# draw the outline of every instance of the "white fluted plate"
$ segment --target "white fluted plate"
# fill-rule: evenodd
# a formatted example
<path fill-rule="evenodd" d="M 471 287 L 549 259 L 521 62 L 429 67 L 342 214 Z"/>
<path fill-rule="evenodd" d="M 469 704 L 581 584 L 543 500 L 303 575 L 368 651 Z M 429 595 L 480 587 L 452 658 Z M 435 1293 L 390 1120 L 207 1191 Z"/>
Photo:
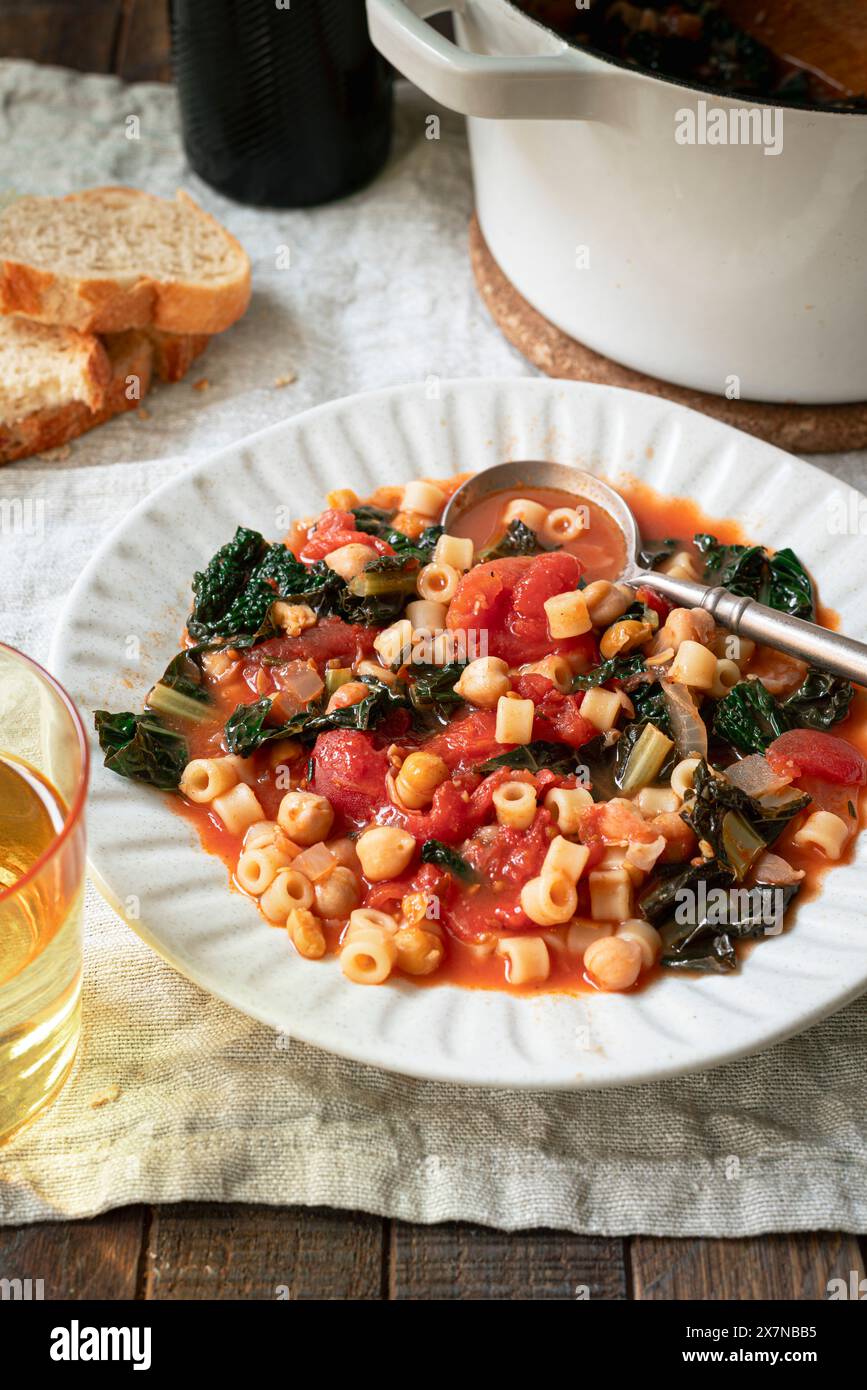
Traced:
<path fill-rule="evenodd" d="M 791 544 L 818 577 L 824 601 L 840 613 L 844 631 L 866 638 L 863 604 L 867 564 L 861 538 L 834 533 L 840 507 L 860 505 L 859 495 L 805 463 L 694 412 L 634 392 L 547 380 L 441 382 L 438 396 L 417 385 L 348 398 L 305 412 L 219 453 L 162 486 L 133 511 L 98 550 L 71 593 L 53 643 L 52 666 L 89 721 L 94 708 L 139 708 L 150 684 L 175 652 L 188 608 L 191 576 L 242 523 L 271 536 L 282 534 L 290 517 L 319 511 L 330 488 L 349 486 L 365 496 L 379 484 L 477 469 L 510 459 L 546 458 L 617 477 L 635 475 L 665 495 L 694 497 L 710 517 L 735 517 L 749 535 L 774 547 Z M 158 795 L 105 771 L 95 739 L 88 837 L 93 875 L 118 913 L 133 901 L 141 914 L 128 923 L 157 953 L 196 983 L 273 1028 L 344 1056 L 414 1076 L 496 1086 L 565 1088 L 622 1085 L 707 1068 L 789 1037 L 848 1002 L 867 987 L 867 849 L 859 845 L 854 863 L 830 872 L 819 897 L 800 906 L 794 928 L 752 950 L 736 976 L 692 977 L 670 974 L 636 996 L 524 997 L 445 986 L 421 989 L 401 980 L 371 989 L 347 983 L 334 959 L 314 964 L 297 958 L 281 933 L 266 928 L 251 902 L 228 891 L 225 867 L 203 852 L 192 828 Z M 138 660 L 129 660 L 131 636 L 140 644 Z"/>

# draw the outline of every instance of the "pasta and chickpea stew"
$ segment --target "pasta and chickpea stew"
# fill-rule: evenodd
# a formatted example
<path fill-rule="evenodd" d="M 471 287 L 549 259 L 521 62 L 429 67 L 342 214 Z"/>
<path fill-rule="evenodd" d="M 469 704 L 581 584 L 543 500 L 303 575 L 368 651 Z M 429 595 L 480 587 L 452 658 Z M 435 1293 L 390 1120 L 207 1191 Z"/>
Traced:
<path fill-rule="evenodd" d="M 789 904 L 847 852 L 857 832 L 867 761 L 859 749 L 862 695 L 851 684 L 719 629 L 705 611 L 673 608 L 651 588 L 620 585 L 624 539 L 608 514 L 581 498 L 540 489 L 490 495 L 462 514 L 447 535 L 438 520 L 462 477 L 380 488 L 365 502 L 347 488 L 328 494 L 326 511 L 295 523 L 280 543 L 242 526 L 195 577 L 184 647 L 149 693 L 144 712 L 94 715 L 107 768 L 167 792 L 231 870 L 234 883 L 308 960 L 337 954 L 345 977 L 365 985 L 402 977 L 522 991 L 629 991 L 664 969 L 725 973 L 736 970 L 744 942 L 780 933 Z M 793 552 L 748 544 L 733 521 L 709 524 L 692 502 L 660 498 L 637 484 L 621 488 L 647 536 L 643 564 L 722 585 L 802 617 L 820 617 L 812 580 Z"/>

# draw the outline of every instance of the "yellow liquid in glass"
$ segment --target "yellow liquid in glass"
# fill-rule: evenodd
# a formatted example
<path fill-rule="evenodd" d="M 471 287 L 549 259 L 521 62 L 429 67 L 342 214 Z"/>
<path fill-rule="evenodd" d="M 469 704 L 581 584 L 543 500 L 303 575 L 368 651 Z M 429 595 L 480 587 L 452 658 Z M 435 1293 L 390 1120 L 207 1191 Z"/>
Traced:
<path fill-rule="evenodd" d="M 14 889 L 0 904 L 0 1142 L 34 1115 L 62 1084 L 74 1058 L 80 1023 L 80 939 L 83 886 L 64 883 L 61 867 L 50 864 L 29 883 L 20 883 L 57 838 L 66 818 L 66 807 L 56 790 L 28 764 L 7 755 L 0 757 L 0 891 Z"/>

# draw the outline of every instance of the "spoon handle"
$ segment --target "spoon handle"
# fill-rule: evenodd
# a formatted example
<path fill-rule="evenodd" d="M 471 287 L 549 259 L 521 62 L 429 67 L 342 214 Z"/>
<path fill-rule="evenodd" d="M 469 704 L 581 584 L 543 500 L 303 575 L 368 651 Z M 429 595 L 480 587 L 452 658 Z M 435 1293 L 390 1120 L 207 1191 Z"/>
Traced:
<path fill-rule="evenodd" d="M 821 669 L 867 686 L 867 645 L 809 622 L 772 609 L 752 599 L 737 596 L 720 587 L 710 588 L 694 581 L 674 578 L 657 572 L 629 576 L 629 584 L 645 583 L 666 598 L 686 607 L 706 609 L 719 625 L 732 632 L 786 653 Z"/>

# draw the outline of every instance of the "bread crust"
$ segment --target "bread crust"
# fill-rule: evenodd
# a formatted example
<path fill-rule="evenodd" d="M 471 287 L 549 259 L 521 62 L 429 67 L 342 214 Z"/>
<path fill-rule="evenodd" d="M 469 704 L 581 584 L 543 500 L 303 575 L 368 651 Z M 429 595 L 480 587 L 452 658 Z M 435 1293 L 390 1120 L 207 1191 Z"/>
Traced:
<path fill-rule="evenodd" d="M 92 354 L 102 379 L 98 402 L 94 407 L 79 401 L 36 411 L 10 424 L 0 423 L 0 465 L 18 460 L 61 446 L 119 414 L 139 407 L 150 388 L 155 376 L 164 381 L 179 381 L 210 340 L 205 336 L 181 336 L 131 330 L 102 340 L 94 336 Z M 138 378 L 136 391 L 129 394 L 130 378 Z"/>
<path fill-rule="evenodd" d="M 135 328 L 154 328 L 167 332 L 189 335 L 211 335 L 224 330 L 239 319 L 247 309 L 251 294 L 251 270 L 248 256 L 238 241 L 181 189 L 175 196 L 190 212 L 210 222 L 233 249 L 238 259 L 238 274 L 221 283 L 200 284 L 194 281 L 167 281 L 145 276 L 128 284 L 110 277 L 78 278 L 56 274 L 18 260 L 0 259 L 0 313 L 22 315 L 42 323 L 72 327 L 82 332 L 115 333 Z M 106 187 L 69 195 L 60 201 L 95 201 L 113 194 L 131 198 L 146 196 L 131 188 Z"/>

